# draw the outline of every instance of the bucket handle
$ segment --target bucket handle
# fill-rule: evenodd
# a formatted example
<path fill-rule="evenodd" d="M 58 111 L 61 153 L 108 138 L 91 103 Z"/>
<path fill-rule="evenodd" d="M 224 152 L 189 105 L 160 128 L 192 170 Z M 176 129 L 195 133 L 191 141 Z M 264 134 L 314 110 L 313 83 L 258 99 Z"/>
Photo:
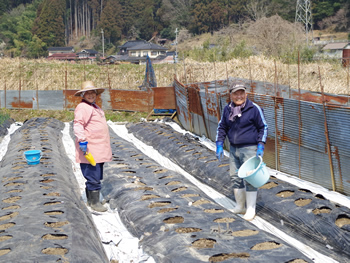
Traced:
<path fill-rule="evenodd" d="M 259 157 L 260 161 L 260 165 L 262 166 L 266 166 L 266 164 L 267 163 L 263 162 L 263 159 L 260 155 Z"/>

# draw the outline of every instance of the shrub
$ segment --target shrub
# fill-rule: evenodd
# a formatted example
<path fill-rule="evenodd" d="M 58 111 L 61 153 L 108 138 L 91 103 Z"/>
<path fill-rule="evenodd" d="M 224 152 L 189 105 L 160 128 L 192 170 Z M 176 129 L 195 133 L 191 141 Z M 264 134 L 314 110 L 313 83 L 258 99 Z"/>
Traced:
<path fill-rule="evenodd" d="M 4 113 L 4 112 L 0 110 L 0 125 L 2 125 L 6 120 L 10 118 L 10 115 L 8 113 Z"/>

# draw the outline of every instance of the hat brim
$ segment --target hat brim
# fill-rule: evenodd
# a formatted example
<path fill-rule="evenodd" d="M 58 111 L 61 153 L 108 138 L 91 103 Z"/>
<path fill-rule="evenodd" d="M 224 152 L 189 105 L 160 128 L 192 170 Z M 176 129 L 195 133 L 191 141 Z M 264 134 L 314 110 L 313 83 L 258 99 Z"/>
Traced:
<path fill-rule="evenodd" d="M 244 87 L 237 87 L 239 88 L 234 88 L 230 90 L 230 93 L 233 93 L 239 90 L 244 90 L 245 92 L 246 88 Z"/>
<path fill-rule="evenodd" d="M 97 94 L 98 95 L 104 92 L 105 89 L 101 88 L 97 88 L 94 87 L 90 88 L 77 91 L 74 95 L 75 96 L 80 96 L 82 92 L 84 92 L 92 90 L 96 90 Z"/>

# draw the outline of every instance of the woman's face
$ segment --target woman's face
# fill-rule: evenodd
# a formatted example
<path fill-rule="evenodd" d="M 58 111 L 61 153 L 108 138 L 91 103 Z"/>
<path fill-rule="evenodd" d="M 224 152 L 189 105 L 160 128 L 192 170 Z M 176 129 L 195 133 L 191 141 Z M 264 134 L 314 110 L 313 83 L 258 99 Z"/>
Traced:
<path fill-rule="evenodd" d="M 87 102 L 91 103 L 95 102 L 97 96 L 95 91 L 93 90 L 89 91 L 86 91 L 83 97 Z"/>
<path fill-rule="evenodd" d="M 230 94 L 231 100 L 236 106 L 240 106 L 241 105 L 246 101 L 247 95 L 245 91 L 246 90 L 238 90 Z"/>

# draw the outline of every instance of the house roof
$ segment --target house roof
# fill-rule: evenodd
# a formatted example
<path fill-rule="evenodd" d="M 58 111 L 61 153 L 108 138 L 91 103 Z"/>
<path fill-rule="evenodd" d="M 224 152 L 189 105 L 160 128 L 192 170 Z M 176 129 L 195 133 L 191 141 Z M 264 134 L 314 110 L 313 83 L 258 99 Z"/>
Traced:
<path fill-rule="evenodd" d="M 142 44 L 141 44 L 131 47 L 127 49 L 128 51 L 133 50 L 168 50 L 168 49 L 159 45 L 147 42 Z"/>
<path fill-rule="evenodd" d="M 77 53 L 85 53 L 94 54 L 98 54 L 98 52 L 96 50 L 92 49 L 83 49 L 85 50 L 81 50 L 81 51 Z"/>
<path fill-rule="evenodd" d="M 48 51 L 69 51 L 74 50 L 73 46 L 69 47 L 50 47 L 49 46 Z"/>
<path fill-rule="evenodd" d="M 336 42 L 334 43 L 330 43 L 323 47 L 322 50 L 332 50 L 343 49 L 350 43 L 348 42 Z"/>
<path fill-rule="evenodd" d="M 130 40 L 132 41 L 128 41 L 123 44 L 123 45 L 117 47 L 120 48 L 128 48 L 142 44 L 147 43 L 147 41 L 143 40 Z"/>
<path fill-rule="evenodd" d="M 127 55 L 115 55 L 107 57 L 116 61 L 122 61 L 134 63 L 137 63 L 141 61 L 146 61 L 147 56 L 139 57 L 131 57 Z M 155 58 L 151 58 L 152 62 L 154 60 L 160 60 L 165 58 L 167 56 L 161 55 L 160 55 Z"/>
<path fill-rule="evenodd" d="M 64 60 L 70 60 L 78 58 L 76 57 L 78 56 L 74 53 L 67 53 L 63 54 L 54 54 L 46 58 L 48 59 L 51 60 L 49 59 Z"/>

